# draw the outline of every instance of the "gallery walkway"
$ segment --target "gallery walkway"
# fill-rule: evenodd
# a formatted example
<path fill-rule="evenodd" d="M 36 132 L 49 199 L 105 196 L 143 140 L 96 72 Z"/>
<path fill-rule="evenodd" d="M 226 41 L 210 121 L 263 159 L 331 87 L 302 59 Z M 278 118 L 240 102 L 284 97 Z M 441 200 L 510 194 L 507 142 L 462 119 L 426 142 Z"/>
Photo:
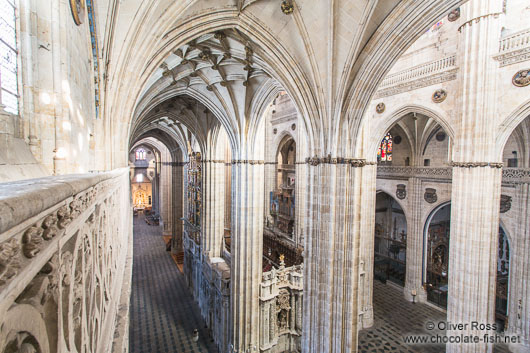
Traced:
<path fill-rule="evenodd" d="M 385 352 L 402 353 L 445 353 L 445 345 L 434 346 L 405 344 L 403 336 L 418 335 L 423 336 L 437 334 L 444 335 L 443 331 L 436 330 L 430 331 L 425 328 L 428 322 L 435 322 L 446 321 L 446 314 L 442 311 L 425 304 L 414 304 L 405 300 L 403 296 L 402 290 L 392 285 L 385 285 L 375 279 L 374 284 L 374 326 L 359 332 L 359 353 L 381 353 Z M 494 353 L 509 353 L 507 346 L 498 344 L 494 348 Z"/>
<path fill-rule="evenodd" d="M 192 352 L 213 353 L 218 352 L 211 341 L 200 315 L 198 307 L 193 300 L 187 288 L 184 277 L 180 272 L 170 255 L 165 249 L 165 245 L 159 227 L 147 225 L 142 214 L 134 218 L 134 250 L 132 287 L 130 313 L 130 353 L 177 353 Z M 194 329 L 199 329 L 199 341 L 194 343 L 192 339 Z"/>

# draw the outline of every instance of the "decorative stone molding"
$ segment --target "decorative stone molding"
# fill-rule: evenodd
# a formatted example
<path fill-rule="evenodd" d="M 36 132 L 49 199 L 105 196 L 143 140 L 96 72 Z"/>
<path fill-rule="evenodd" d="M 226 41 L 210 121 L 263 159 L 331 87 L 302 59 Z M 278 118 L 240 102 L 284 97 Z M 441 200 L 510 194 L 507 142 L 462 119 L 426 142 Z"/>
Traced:
<path fill-rule="evenodd" d="M 216 163 L 225 164 L 225 161 L 223 160 L 203 160 L 200 162 L 205 163 Z"/>
<path fill-rule="evenodd" d="M 317 166 L 320 164 L 349 164 L 353 167 L 363 167 L 367 165 L 375 165 L 377 162 L 370 162 L 363 159 L 356 159 L 337 157 L 332 157 L 329 153 L 327 157 L 321 157 L 315 156 L 310 158 L 306 158 L 305 163 L 313 166 Z"/>
<path fill-rule="evenodd" d="M 497 168 L 501 168 L 503 167 L 503 163 L 499 163 L 481 162 L 453 162 L 450 164 L 454 167 L 465 168 L 486 167 Z"/>
<path fill-rule="evenodd" d="M 491 16 L 495 18 L 496 18 L 503 13 L 492 13 L 484 15 L 472 19 L 466 22 L 459 27 L 458 30 L 459 33 L 468 26 L 470 26 L 473 24 L 478 23 L 483 19 Z"/>
<path fill-rule="evenodd" d="M 387 76 L 380 85 L 380 89 L 375 94 L 374 99 L 378 99 L 399 94 L 448 81 L 455 80 L 458 69 L 456 65 L 456 55 L 452 55 L 444 58 L 423 64 Z"/>
<path fill-rule="evenodd" d="M 438 179 L 451 180 L 452 176 L 452 169 L 449 167 L 442 167 L 438 168 L 432 167 L 416 167 L 404 166 L 400 167 L 382 166 L 377 166 L 377 178 L 396 178 L 407 179 L 411 177 L 415 177 L 427 179 Z"/>
<path fill-rule="evenodd" d="M 385 110 L 385 108 L 386 108 L 384 103 L 383 102 L 376 104 L 376 111 L 378 114 L 382 114 Z"/>
<path fill-rule="evenodd" d="M 440 103 L 444 101 L 447 97 L 447 92 L 443 89 L 439 89 L 435 91 L 432 96 L 432 101 L 435 103 Z"/>
<path fill-rule="evenodd" d="M 232 160 L 231 164 L 249 164 L 253 165 L 260 164 L 265 164 L 265 161 L 261 160 Z"/>
<path fill-rule="evenodd" d="M 404 184 L 398 184 L 397 186 L 396 193 L 396 197 L 401 200 L 405 199 L 407 194 L 406 191 L 406 185 Z"/>
<path fill-rule="evenodd" d="M 426 188 L 425 190 L 424 197 L 425 201 L 432 204 L 433 202 L 434 204 L 437 200 L 437 198 L 436 189 L 432 188 Z"/>
<path fill-rule="evenodd" d="M 512 197 L 503 194 L 501 195 L 500 204 L 500 213 L 505 213 L 511 209 L 511 205 Z"/>
<path fill-rule="evenodd" d="M 519 70 L 513 77 L 512 80 L 513 85 L 517 86 L 518 87 L 524 87 L 530 85 L 530 69 Z"/>
<path fill-rule="evenodd" d="M 504 168 L 502 172 L 502 182 L 508 184 L 520 184 L 524 183 L 529 184 L 530 182 L 530 168 Z"/>

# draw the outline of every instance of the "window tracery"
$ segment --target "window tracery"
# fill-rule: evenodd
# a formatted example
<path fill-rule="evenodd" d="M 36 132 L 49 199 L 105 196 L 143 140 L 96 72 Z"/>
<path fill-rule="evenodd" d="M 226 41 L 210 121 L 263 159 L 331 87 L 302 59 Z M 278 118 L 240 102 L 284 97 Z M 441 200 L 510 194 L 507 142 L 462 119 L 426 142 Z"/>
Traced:
<path fill-rule="evenodd" d="M 14 114 L 18 114 L 18 93 L 17 70 L 17 59 L 18 55 L 16 39 L 16 20 L 15 13 L 16 7 L 13 0 L 0 0 L 0 62 L 1 60 L 0 71 L 1 102 L 5 107 L 6 111 Z"/>
<path fill-rule="evenodd" d="M 135 153 L 135 157 L 137 161 L 140 160 L 145 160 L 146 158 L 146 151 L 143 149 L 137 149 Z"/>

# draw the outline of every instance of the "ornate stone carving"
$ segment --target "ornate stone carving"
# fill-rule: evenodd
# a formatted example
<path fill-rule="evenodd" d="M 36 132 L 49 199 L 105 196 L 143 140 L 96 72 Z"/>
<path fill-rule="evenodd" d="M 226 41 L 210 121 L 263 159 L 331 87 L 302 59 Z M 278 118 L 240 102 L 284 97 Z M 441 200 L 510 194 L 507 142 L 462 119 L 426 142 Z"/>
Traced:
<path fill-rule="evenodd" d="M 20 268 L 20 264 L 18 258 L 20 247 L 16 239 L 13 238 L 1 244 L 0 245 L 0 286 L 4 285 L 8 280 L 15 276 Z"/>
<path fill-rule="evenodd" d="M 513 84 L 518 87 L 524 87 L 530 85 L 530 69 L 526 69 L 518 71 L 514 76 L 513 75 L 512 82 Z"/>
<path fill-rule="evenodd" d="M 23 250 L 23 254 L 28 258 L 33 258 L 38 254 L 40 250 L 40 246 L 43 242 L 42 233 L 42 229 L 32 226 L 27 230 L 22 237 Z"/>
<path fill-rule="evenodd" d="M 424 197 L 425 201 L 432 204 L 433 202 L 434 204 L 437 200 L 437 198 L 436 189 L 432 188 L 426 188 L 425 190 Z"/>
<path fill-rule="evenodd" d="M 376 112 L 380 114 L 382 114 L 385 110 L 386 107 L 384 103 L 383 102 L 376 104 Z"/>
<path fill-rule="evenodd" d="M 454 167 L 469 168 L 482 167 L 501 168 L 503 167 L 503 163 L 499 163 L 479 162 L 452 162 L 452 166 Z"/>
<path fill-rule="evenodd" d="M 273 130 L 273 134 L 277 134 L 278 131 L 277 128 L 274 128 Z"/>
<path fill-rule="evenodd" d="M 500 213 L 505 213 L 511 209 L 511 205 L 512 197 L 503 194 L 501 195 L 500 204 Z"/>
<path fill-rule="evenodd" d="M 406 185 L 404 184 L 398 184 L 397 186 L 396 193 L 396 197 L 401 200 L 405 199 L 406 197 Z"/>
<path fill-rule="evenodd" d="M 448 18 L 449 22 L 453 22 L 459 19 L 460 17 L 460 8 L 457 8 L 453 10 L 448 14 Z"/>
<path fill-rule="evenodd" d="M 435 103 L 440 103 L 444 101 L 447 97 L 447 92 L 443 89 L 439 89 L 435 91 L 432 96 L 432 101 Z"/>
<path fill-rule="evenodd" d="M 59 230 L 56 225 L 58 221 L 57 215 L 53 214 L 48 216 L 47 216 L 42 223 L 42 227 L 44 230 L 42 237 L 46 240 L 50 240 L 58 234 Z"/>
<path fill-rule="evenodd" d="M 296 124 L 293 123 L 291 126 L 291 130 L 293 130 L 293 132 L 296 128 Z"/>

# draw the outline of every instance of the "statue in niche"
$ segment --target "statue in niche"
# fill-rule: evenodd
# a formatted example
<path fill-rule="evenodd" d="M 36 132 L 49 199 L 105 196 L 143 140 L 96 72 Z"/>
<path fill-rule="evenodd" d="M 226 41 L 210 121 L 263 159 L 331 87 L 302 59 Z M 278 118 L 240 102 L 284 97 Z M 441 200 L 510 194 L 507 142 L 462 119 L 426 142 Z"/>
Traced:
<path fill-rule="evenodd" d="M 279 294 L 277 298 L 276 308 L 278 325 L 280 331 L 290 328 L 288 326 L 288 321 L 289 311 L 291 310 L 290 301 L 290 292 L 286 289 L 281 289 Z"/>
<path fill-rule="evenodd" d="M 518 71 L 514 76 L 513 75 L 512 82 L 513 84 L 518 87 L 524 87 L 530 85 L 530 69 L 526 69 Z"/>

